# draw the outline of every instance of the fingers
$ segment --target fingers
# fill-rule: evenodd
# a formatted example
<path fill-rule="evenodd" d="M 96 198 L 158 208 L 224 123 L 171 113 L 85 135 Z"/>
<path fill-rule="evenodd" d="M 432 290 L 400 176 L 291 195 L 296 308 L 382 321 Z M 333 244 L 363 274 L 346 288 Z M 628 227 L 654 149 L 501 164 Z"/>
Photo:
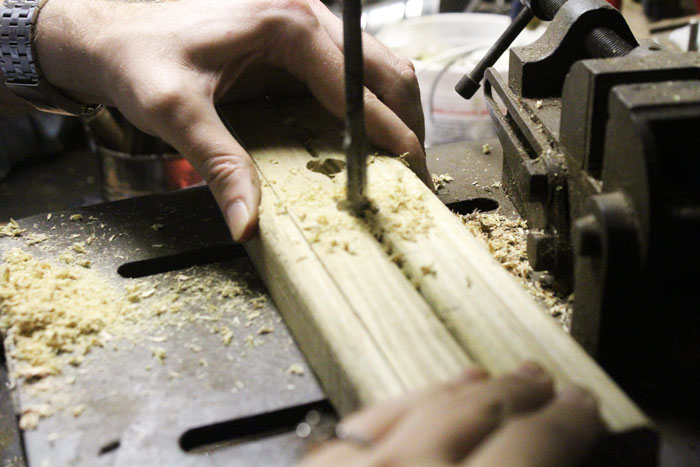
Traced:
<path fill-rule="evenodd" d="M 572 387 L 562 391 L 554 401 L 543 410 L 518 418 L 507 425 L 469 459 L 466 465 L 480 466 L 499 466 L 508 465 L 531 466 L 555 466 L 578 465 L 582 460 L 597 438 L 603 432 L 603 426 L 598 413 L 596 402 L 588 392 L 580 388 Z"/>
<path fill-rule="evenodd" d="M 573 465 L 581 461 L 600 433 L 603 426 L 594 400 L 586 391 L 576 388 L 565 389 L 555 399 L 552 378 L 536 364 L 526 363 L 513 373 L 490 380 L 483 370 L 471 370 L 455 381 L 366 410 L 345 420 L 343 424 L 352 436 L 326 444 L 308 458 L 307 465 L 448 465 L 465 462 L 474 466 L 505 465 L 543 466 Z"/>
<path fill-rule="evenodd" d="M 347 417 L 342 423 L 350 432 L 361 434 L 371 440 L 377 440 L 385 435 L 410 409 L 423 402 L 430 400 L 436 392 L 441 391 L 442 387 L 435 389 L 413 393 L 384 403 L 375 405 Z M 466 369 L 458 379 L 443 386 L 450 387 L 450 385 L 463 385 L 481 381 L 488 378 L 488 373 L 480 367 Z"/>
<path fill-rule="evenodd" d="M 436 394 L 450 387 L 474 383 L 488 378 L 488 373 L 480 368 L 469 368 L 456 380 L 444 385 L 413 393 L 375 405 L 350 415 L 340 423 L 346 431 L 369 441 L 374 444 L 378 443 L 415 407 L 427 402 Z M 310 461 L 304 462 L 305 466 L 323 466 L 336 464 L 342 458 L 346 464 L 350 464 L 350 458 L 360 465 L 366 464 L 365 460 L 376 453 L 343 440 L 335 440 L 325 444 L 314 451 Z"/>
<path fill-rule="evenodd" d="M 270 56 L 271 61 L 288 70 L 298 79 L 307 84 L 311 92 L 321 104 L 339 118 L 344 118 L 345 107 L 344 74 L 344 62 L 342 53 L 320 25 L 313 28 L 307 24 L 292 29 L 273 48 L 276 52 Z M 406 154 L 406 159 L 412 169 L 427 185 L 432 187 L 432 183 L 426 164 L 422 144 L 415 132 L 410 129 L 403 120 L 385 104 L 379 100 L 375 94 L 365 89 L 365 119 L 368 137 L 372 143 L 397 155 Z"/>
<path fill-rule="evenodd" d="M 248 154 L 235 139 L 221 121 L 211 101 L 204 97 L 198 99 L 194 94 L 192 98 L 177 97 L 174 104 L 150 106 L 154 109 L 153 122 L 158 134 L 187 158 L 206 181 L 223 214 L 233 238 L 236 242 L 244 242 L 251 238 L 257 225 L 260 188 L 256 170 Z"/>
<path fill-rule="evenodd" d="M 513 373 L 494 379 L 471 384 L 446 385 L 440 393 L 433 395 L 428 403 L 412 411 L 410 415 L 406 416 L 387 438 L 379 454 L 379 459 L 393 457 L 398 452 L 407 451 L 401 446 L 411 446 L 410 453 L 411 458 L 440 463 L 453 463 L 461 460 L 488 435 L 501 426 L 508 416 L 538 408 L 552 398 L 553 392 L 553 383 L 548 374 L 537 365 L 528 363 Z"/>
<path fill-rule="evenodd" d="M 419 86 L 411 60 L 396 55 L 380 42 L 368 34 L 363 34 L 363 50 L 365 70 L 365 81 L 368 88 L 378 96 L 381 101 L 394 111 L 417 136 L 421 144 L 423 144 L 425 131 L 423 112 L 421 106 Z M 319 0 L 310 0 L 310 4 L 322 25 L 334 43 L 341 51 L 343 50 L 342 21 L 325 7 Z"/>

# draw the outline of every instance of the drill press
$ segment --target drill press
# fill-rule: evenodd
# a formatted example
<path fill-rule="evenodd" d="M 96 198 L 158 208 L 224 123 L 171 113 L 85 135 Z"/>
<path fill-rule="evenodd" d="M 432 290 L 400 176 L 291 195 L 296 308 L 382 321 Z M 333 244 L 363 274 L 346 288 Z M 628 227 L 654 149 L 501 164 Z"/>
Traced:
<path fill-rule="evenodd" d="M 528 255 L 534 270 L 551 273 L 556 287 L 563 292 L 575 291 L 571 334 L 617 378 L 631 383 L 629 389 L 651 386 L 692 396 L 693 388 L 679 388 L 674 382 L 700 375 L 700 324 L 697 313 L 699 295 L 695 270 L 700 259 L 700 185 L 699 181 L 700 115 L 700 54 L 665 51 L 651 41 L 638 43 L 620 13 L 602 0 L 529 0 L 525 9 L 473 72 L 459 83 L 456 90 L 467 99 L 475 92 L 483 75 L 485 96 L 503 149 L 503 184 L 515 206 L 529 224 Z M 531 45 L 511 49 L 508 82 L 490 67 L 532 16 L 551 22 L 543 36 Z"/>

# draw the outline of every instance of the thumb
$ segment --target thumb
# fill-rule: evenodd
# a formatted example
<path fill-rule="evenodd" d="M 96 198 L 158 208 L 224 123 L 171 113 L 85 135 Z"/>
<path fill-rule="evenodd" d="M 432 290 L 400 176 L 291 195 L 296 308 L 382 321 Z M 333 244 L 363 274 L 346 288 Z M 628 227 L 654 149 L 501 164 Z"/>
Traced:
<path fill-rule="evenodd" d="M 207 105 L 205 109 L 192 113 L 188 122 L 180 127 L 170 128 L 171 144 L 189 160 L 207 183 L 224 217 L 235 242 L 245 242 L 251 238 L 257 225 L 260 196 L 260 184 L 255 167 L 249 155 L 235 139 L 221 121 L 213 105 Z"/>

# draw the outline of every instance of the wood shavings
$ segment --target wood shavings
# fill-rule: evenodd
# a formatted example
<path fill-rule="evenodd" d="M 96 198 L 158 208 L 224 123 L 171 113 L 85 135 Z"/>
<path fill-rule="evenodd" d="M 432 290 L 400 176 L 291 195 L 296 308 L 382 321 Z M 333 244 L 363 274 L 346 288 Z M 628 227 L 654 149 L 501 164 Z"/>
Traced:
<path fill-rule="evenodd" d="M 19 225 L 14 219 L 10 219 L 9 223 L 4 226 L 0 227 L 0 238 L 5 237 L 20 237 L 27 229 L 21 229 Z"/>
<path fill-rule="evenodd" d="M 257 308 L 246 313 L 246 318 L 250 321 L 251 321 L 257 318 L 261 315 L 261 313 Z"/>
<path fill-rule="evenodd" d="M 59 258 L 63 263 L 67 264 L 71 264 L 75 263 L 75 257 L 69 252 L 65 252 L 59 256 Z"/>
<path fill-rule="evenodd" d="M 151 352 L 153 357 L 157 359 L 163 365 L 167 357 L 167 351 L 165 348 L 161 347 L 151 347 Z"/>
<path fill-rule="evenodd" d="M 244 339 L 244 343 L 247 348 L 253 348 L 262 343 L 261 342 L 261 341 L 255 339 L 254 335 L 249 335 Z"/>
<path fill-rule="evenodd" d="M 152 288 L 143 292 L 142 292 L 140 297 L 141 299 L 145 299 L 149 298 L 155 294 L 156 290 L 155 288 Z"/>
<path fill-rule="evenodd" d="M 260 296 L 252 299 L 249 302 L 253 309 L 257 310 L 265 307 L 267 303 L 267 298 L 264 296 Z"/>
<path fill-rule="evenodd" d="M 29 233 L 26 237 L 25 244 L 28 246 L 33 246 L 43 242 L 47 240 L 48 236 L 44 234 L 38 234 L 31 232 L 33 233 Z"/>
<path fill-rule="evenodd" d="M 297 363 L 292 363 L 286 371 L 287 374 L 299 376 L 303 376 L 305 372 L 304 367 L 301 365 Z"/>
<path fill-rule="evenodd" d="M 152 225 L 151 224 L 151 229 L 155 231 L 157 231 L 163 228 L 165 226 L 162 224 L 156 223 Z"/>
<path fill-rule="evenodd" d="M 451 183 L 454 179 L 449 173 L 445 173 L 440 175 L 434 174 L 431 175 L 432 179 L 435 189 L 439 190 L 445 187 L 447 183 Z"/>
<path fill-rule="evenodd" d="M 218 332 L 221 336 L 221 340 L 223 344 L 227 346 L 230 345 L 233 335 L 233 331 L 227 326 L 221 326 L 218 328 Z"/>
<path fill-rule="evenodd" d="M 19 362 L 18 371 L 23 375 L 22 365 L 41 369 L 41 373 L 58 374 L 66 361 L 79 363 L 84 355 L 94 346 L 100 346 L 104 343 L 100 333 L 108 324 L 114 325 L 125 316 L 126 310 L 116 298 L 114 292 L 101 281 L 84 269 L 72 267 L 63 267 L 36 260 L 28 253 L 17 248 L 6 253 L 0 269 L 0 328 L 5 331 L 12 358 Z"/>
<path fill-rule="evenodd" d="M 82 221 L 83 218 L 81 214 L 74 214 L 69 217 L 69 220 L 73 222 L 77 222 Z"/>
<path fill-rule="evenodd" d="M 38 425 L 40 419 L 52 415 L 53 411 L 48 404 L 31 404 L 23 408 L 19 423 L 20 430 L 27 431 L 34 430 Z"/>
<path fill-rule="evenodd" d="M 86 410 L 87 406 L 85 404 L 81 404 L 71 408 L 71 412 L 74 417 L 78 417 Z"/>
<path fill-rule="evenodd" d="M 85 244 L 85 242 L 77 242 L 72 244 L 70 248 L 75 252 L 79 254 L 83 254 L 86 253 Z"/>
<path fill-rule="evenodd" d="M 274 328 L 270 326 L 264 326 L 262 327 L 257 330 L 258 335 L 262 335 L 272 333 L 274 332 Z"/>
<path fill-rule="evenodd" d="M 256 320 L 267 307 L 267 297 L 263 295 L 259 279 L 252 274 L 233 273 L 227 268 L 198 266 L 160 276 L 125 280 L 123 288 L 114 289 L 90 270 L 78 266 L 83 260 L 74 249 L 68 248 L 56 263 L 36 261 L 29 253 L 18 250 L 0 265 L 0 330 L 6 331 L 8 355 L 12 362 L 12 381 L 32 388 L 58 374 L 68 365 L 80 366 L 91 348 L 103 346 L 111 339 L 127 339 L 136 344 L 144 340 L 144 346 L 161 364 L 165 364 L 167 353 L 165 349 L 151 346 L 147 341 L 156 342 L 164 341 L 167 336 L 159 334 L 168 326 L 179 329 L 194 322 L 217 323 L 206 328 L 219 336 L 222 346 L 235 345 L 232 327 L 241 326 L 241 319 Z M 274 331 L 264 323 L 256 327 L 262 333 L 251 335 L 246 344 L 251 348 L 264 344 L 264 340 L 254 337 Z M 60 316 L 71 318 L 55 332 L 53 320 Z M 28 426 L 38 422 L 40 417 L 29 413 L 24 423 Z M 75 384 L 73 377 L 56 379 L 62 385 Z M 188 348 L 196 354 L 203 348 L 193 343 Z M 57 409 L 70 413 L 71 407 L 66 403 Z M 83 329 L 83 321 L 95 320 L 91 327 Z M 55 294 L 60 288 L 57 307 Z M 157 336 L 149 340 L 153 331 L 157 331 Z M 236 354 L 242 357 L 246 351 Z"/>
<path fill-rule="evenodd" d="M 485 242 L 493 257 L 507 270 L 519 280 L 533 297 L 549 309 L 551 315 L 558 320 L 560 324 L 567 332 L 570 328 L 573 296 L 561 297 L 536 278 L 528 260 L 526 251 L 527 233 L 527 223 L 521 219 L 511 220 L 499 214 L 474 212 L 466 215 L 458 215 L 474 236 Z M 467 279 L 470 285 L 471 280 Z"/>
<path fill-rule="evenodd" d="M 407 151 L 396 158 L 405 166 L 410 168 L 410 165 L 407 159 L 407 157 L 409 153 Z M 373 161 L 372 159 L 372 163 L 377 160 L 376 155 Z"/>

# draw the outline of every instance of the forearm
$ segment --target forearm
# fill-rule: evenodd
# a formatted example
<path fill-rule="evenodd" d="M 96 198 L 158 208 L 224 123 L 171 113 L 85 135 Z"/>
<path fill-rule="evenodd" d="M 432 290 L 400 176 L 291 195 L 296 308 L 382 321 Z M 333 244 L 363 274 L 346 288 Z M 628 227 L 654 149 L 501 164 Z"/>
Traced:
<path fill-rule="evenodd" d="M 100 42 L 105 23 L 110 20 L 110 15 L 119 13 L 113 11 L 120 6 L 118 2 L 107 2 L 103 0 L 49 0 L 41 10 L 36 28 L 37 34 L 35 48 L 39 65 L 44 78 L 55 87 L 76 100 L 85 103 L 107 103 L 101 77 L 104 63 L 112 55 L 101 49 Z"/>

